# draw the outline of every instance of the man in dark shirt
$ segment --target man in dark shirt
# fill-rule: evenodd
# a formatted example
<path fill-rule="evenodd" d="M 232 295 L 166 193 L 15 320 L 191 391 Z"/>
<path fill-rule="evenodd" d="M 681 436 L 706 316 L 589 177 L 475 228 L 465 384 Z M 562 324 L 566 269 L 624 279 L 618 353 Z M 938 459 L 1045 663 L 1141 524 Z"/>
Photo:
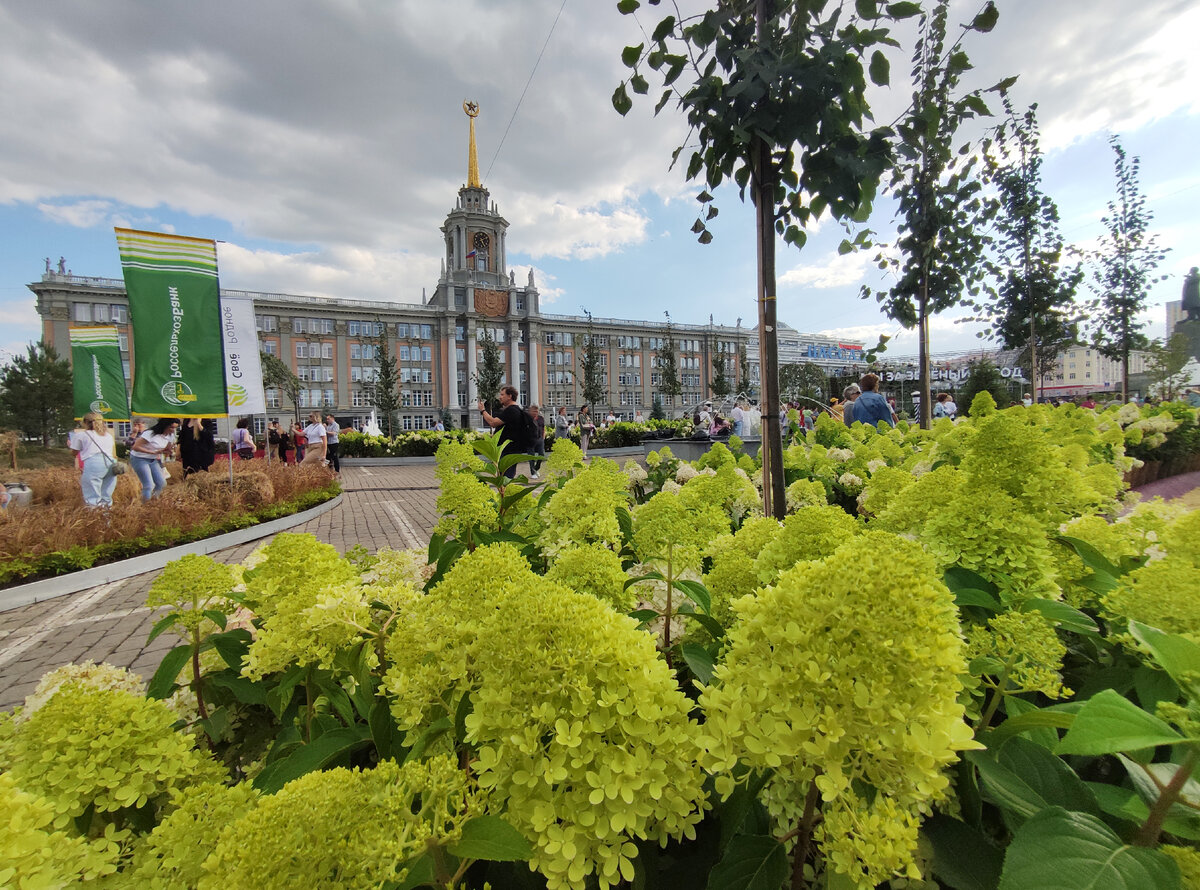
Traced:
<path fill-rule="evenodd" d="M 480 399 L 478 406 L 484 421 L 490 427 L 498 430 L 501 444 L 508 443 L 503 454 L 519 454 L 528 452 L 530 444 L 527 440 L 527 422 L 524 411 L 518 403 L 518 392 L 515 387 L 508 385 L 501 388 L 497 398 L 501 406 L 498 416 L 491 415 L 486 409 L 484 402 Z M 515 477 L 517 464 L 513 464 L 504 474 L 510 479 Z"/>

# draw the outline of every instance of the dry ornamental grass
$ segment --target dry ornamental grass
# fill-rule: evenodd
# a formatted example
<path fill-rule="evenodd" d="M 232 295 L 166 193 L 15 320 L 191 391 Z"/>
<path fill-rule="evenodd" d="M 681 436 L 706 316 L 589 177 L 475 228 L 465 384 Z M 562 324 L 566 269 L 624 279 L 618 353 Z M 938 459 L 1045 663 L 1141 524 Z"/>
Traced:
<path fill-rule="evenodd" d="M 227 464 L 216 464 L 211 471 L 182 479 L 182 467 L 177 463 L 167 464 L 171 477 L 161 496 L 143 504 L 140 483 L 132 471 L 118 478 L 111 510 L 91 509 L 84 506 L 77 469 L 58 467 L 5 474 L 5 481 L 24 481 L 34 492 L 33 506 L 0 510 L 0 566 L 18 560 L 27 560 L 70 549 L 145 538 L 146 551 L 174 544 L 179 536 L 211 526 L 214 533 L 224 525 L 270 505 L 282 503 L 307 493 L 327 488 L 334 481 L 329 470 L 314 466 L 289 467 L 257 461 L 244 463 L 235 461 L 232 487 Z"/>

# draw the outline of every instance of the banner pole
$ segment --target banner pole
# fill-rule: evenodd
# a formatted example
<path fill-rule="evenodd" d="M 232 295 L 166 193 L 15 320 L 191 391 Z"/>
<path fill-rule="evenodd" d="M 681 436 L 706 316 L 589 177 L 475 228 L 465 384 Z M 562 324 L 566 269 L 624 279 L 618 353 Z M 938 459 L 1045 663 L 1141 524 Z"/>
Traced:
<path fill-rule="evenodd" d="M 232 492 L 234 479 L 233 466 L 232 431 L 227 438 L 227 444 L 229 459 L 229 479 Z"/>

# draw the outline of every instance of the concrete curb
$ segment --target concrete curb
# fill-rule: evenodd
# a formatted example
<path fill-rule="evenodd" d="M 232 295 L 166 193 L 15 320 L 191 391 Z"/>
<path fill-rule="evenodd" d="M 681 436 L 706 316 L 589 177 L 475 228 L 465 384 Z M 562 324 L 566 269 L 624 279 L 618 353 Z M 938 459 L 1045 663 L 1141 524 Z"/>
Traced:
<path fill-rule="evenodd" d="M 433 456 L 417 456 L 415 457 L 382 457 L 378 458 L 346 457 L 340 457 L 340 463 L 345 467 L 400 466 L 431 464 L 437 459 Z M 642 445 L 617 448 L 597 449 L 590 449 L 589 456 L 606 457 L 612 459 L 625 456 L 636 457 L 642 457 Z"/>
<path fill-rule="evenodd" d="M 339 506 L 344 496 L 340 494 L 333 498 L 308 510 L 218 536 L 60 576 L 0 590 L 0 612 L 75 593 L 107 583 L 126 579 L 147 572 L 163 568 L 167 563 L 189 554 L 204 555 L 269 536 L 307 522 Z"/>

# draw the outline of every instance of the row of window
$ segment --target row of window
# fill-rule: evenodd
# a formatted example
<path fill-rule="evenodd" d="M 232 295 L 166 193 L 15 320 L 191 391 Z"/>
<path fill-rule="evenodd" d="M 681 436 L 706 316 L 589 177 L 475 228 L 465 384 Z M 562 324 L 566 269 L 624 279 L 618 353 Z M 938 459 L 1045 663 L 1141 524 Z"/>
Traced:
<path fill-rule="evenodd" d="M 353 320 L 347 322 L 347 336 L 378 337 L 394 327 L 396 339 L 416 339 L 429 340 L 433 339 L 433 328 L 432 324 L 406 323 L 387 324 L 373 321 Z M 299 334 L 332 335 L 335 331 L 335 322 L 333 318 L 311 317 L 292 317 L 292 333 Z M 259 332 L 270 333 L 278 331 L 278 317 L 269 315 L 255 315 L 256 325 Z"/>
<path fill-rule="evenodd" d="M 73 303 L 73 320 L 78 323 L 119 324 L 128 324 L 128 308 L 125 304 L 91 303 Z"/>

